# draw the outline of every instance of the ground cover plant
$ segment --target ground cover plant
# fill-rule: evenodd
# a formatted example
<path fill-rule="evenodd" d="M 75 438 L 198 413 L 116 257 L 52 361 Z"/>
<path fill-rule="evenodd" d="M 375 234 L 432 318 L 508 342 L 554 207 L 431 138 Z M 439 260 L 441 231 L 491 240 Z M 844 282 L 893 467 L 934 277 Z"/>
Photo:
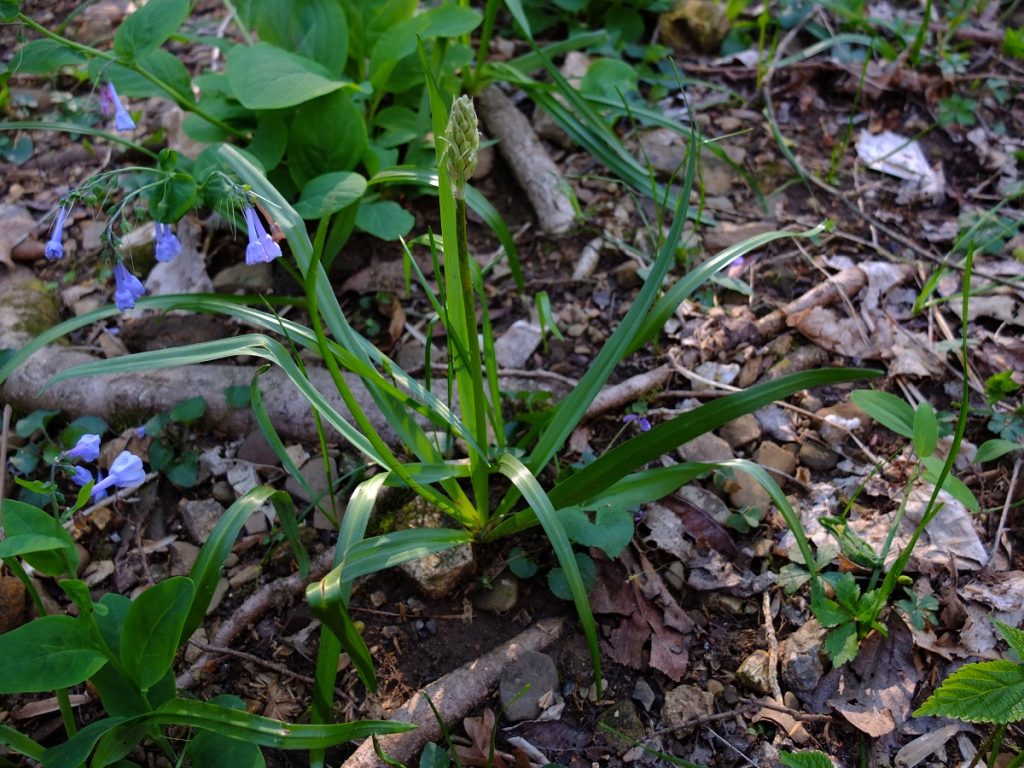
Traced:
<path fill-rule="evenodd" d="M 1014 345 L 978 317 L 1016 323 L 1017 275 L 997 259 L 1014 248 L 1017 189 L 1004 170 L 998 200 L 948 219 L 938 256 L 888 226 L 910 201 L 936 200 L 934 168 L 885 162 L 916 142 L 907 137 L 881 157 L 852 129 L 879 66 L 903 44 L 920 67 L 965 67 L 952 32 L 933 35 L 911 16 L 884 23 L 843 7 L 809 8 L 797 19 L 733 6 L 708 29 L 733 28 L 721 51 L 752 45 L 749 77 L 764 105 L 758 150 L 778 160 L 771 168 L 711 134 L 705 109 L 742 109 L 741 88 L 694 82 L 704 63 L 660 60 L 670 49 L 641 43 L 648 24 L 686 36 L 708 18 L 599 4 L 543 17 L 533 7 L 388 4 L 390 26 L 346 3 L 242 4 L 215 8 L 231 35 L 203 36 L 209 10 L 173 0 L 150 0 L 97 41 L 11 2 L 2 11 L 33 39 L 10 46 L 8 84 L 30 75 L 81 77 L 87 114 L 8 121 L 14 161 L 54 130 L 124 146 L 141 161 L 91 173 L 50 197 L 52 218 L 34 256 L 76 315 L 49 328 L 14 320 L 0 378 L 11 394 L 43 354 L 65 362 L 47 369 L 3 444 L 16 485 L 4 491 L 4 578 L 33 602 L 35 618 L 0 634 L 0 651 L 20 664 L 0 678 L 0 690 L 16 696 L 51 691 L 63 736 L 0 722 L 3 744 L 43 765 L 205 763 L 226 752 L 236 764 L 294 764 L 299 749 L 302 763 L 362 765 L 375 753 L 415 763 L 390 715 L 404 676 L 394 666 L 428 654 L 439 620 L 451 633 L 453 612 L 394 595 L 393 568 L 486 551 L 496 563 L 433 594 L 456 605 L 464 589 L 478 605 L 512 578 L 525 586 L 516 624 L 571 602 L 584 662 L 546 693 L 505 682 L 513 665 L 499 666 L 505 715 L 524 697 L 563 731 L 560 743 L 542 728 L 517 744 L 489 712 L 462 722 L 469 741 L 449 731 L 481 701 L 454 715 L 444 702 L 417 727 L 445 732 L 419 764 L 535 762 L 629 758 L 731 765 L 720 747 L 790 764 L 851 760 L 850 750 L 816 729 L 815 715 L 861 735 L 861 760 L 909 748 L 938 726 L 915 724 L 910 656 L 945 649 L 986 654 L 998 641 L 987 614 L 1013 622 L 1014 601 L 997 598 L 982 580 L 944 587 L 939 563 L 956 575 L 989 565 L 1012 593 L 1012 521 L 1019 470 Z M 472 181 L 484 154 L 473 95 L 503 149 L 515 142 L 488 119 L 499 80 L 553 119 L 580 230 L 574 290 L 524 261 L 522 234 L 500 213 L 511 197 L 495 180 Z M 777 80 L 825 52 L 838 52 L 823 70 L 851 73 L 853 111 L 827 124 L 832 151 L 819 157 L 785 139 L 794 106 Z M 238 260 L 282 281 L 230 293 L 160 291 L 156 278 L 196 260 L 195 211 L 209 217 L 203 227 L 240 242 Z M 128 408 L 101 405 L 105 381 L 155 386 L 184 370 L 217 385 Z M 866 173 L 890 172 L 907 183 L 870 216 L 842 188 L 854 146 Z M 163 147 L 164 134 L 144 135 L 148 111 L 175 103 L 193 152 Z M 208 427 L 245 424 L 264 451 L 258 462 L 209 443 Z M 508 364 L 509 315 L 537 312 L 536 351 Z M 253 668 L 304 687 L 287 705 L 254 704 Z M 259 616 L 304 594 L 304 629 L 289 637 Z M 185 310 L 190 331 L 138 349 L 135 329 L 150 316 L 170 327 Z M 371 259 L 363 289 L 355 288 L 360 247 L 390 241 L 396 276 Z M 78 270 L 112 286 L 113 305 L 70 298 Z M 96 214 L 94 260 L 80 263 L 73 233 L 83 209 Z M 106 326 L 102 361 L 52 344 Z M 108 572 L 79 570 L 81 552 L 65 527 L 99 553 L 121 546 Z M 424 500 L 432 520 L 405 526 L 392 498 Z M 954 93 L 939 102 L 934 124 L 954 138 L 968 118 L 950 118 Z M 740 200 L 761 220 L 769 211 L 792 226 L 733 224 Z M 65 421 L 56 405 L 77 409 L 76 392 L 89 392 L 96 415 Z M 131 509 L 131 535 L 108 539 L 101 522 Z M 206 71 L 183 54 L 206 45 L 227 63 Z M 233 658 L 251 666 L 236 686 L 212 669 Z M 935 629 L 954 626 L 959 604 L 966 639 L 960 647 Z M 264 646 L 239 656 L 228 646 L 245 631 Z M 721 736 L 718 713 L 758 723 Z M 540 237 L 529 255 L 566 269 Z M 975 522 L 991 519 L 994 548 L 982 547 Z M 519 391 L 534 373 L 557 393 Z M 159 494 L 180 506 L 147 520 Z M 348 757 L 335 744 L 376 735 Z M 864 249 L 860 263 L 834 251 L 840 243 Z M 347 35 L 301 34 L 313 21 Z M 1010 726 L 994 739 L 993 755 L 1015 738 Z M 928 266 L 916 273 L 897 262 L 908 253 Z M 730 648 L 707 641 L 721 633 L 744 639 Z M 84 680 L 100 701 L 80 708 Z M 949 26 L 954 33 L 974 11 L 959 9 Z M 514 374 L 527 360 L 557 368 Z M 947 333 L 943 343 L 922 333 L 923 323 Z M 289 665 L 262 658 L 271 642 Z M 502 246 L 490 259 L 478 258 L 485 242 Z M 829 753 L 793 750 L 813 739 Z M 604 267 L 613 252 L 632 269 Z M 775 623 L 790 630 L 780 654 Z M 671 376 L 694 387 L 673 395 Z M 115 132 L 95 126 L 102 108 Z"/>

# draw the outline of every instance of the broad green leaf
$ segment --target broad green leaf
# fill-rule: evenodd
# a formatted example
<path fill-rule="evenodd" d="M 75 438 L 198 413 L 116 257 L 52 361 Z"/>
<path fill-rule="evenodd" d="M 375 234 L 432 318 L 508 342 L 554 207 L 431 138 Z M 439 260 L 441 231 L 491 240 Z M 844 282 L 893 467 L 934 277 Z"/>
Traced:
<path fill-rule="evenodd" d="M 976 513 L 980 512 L 980 503 L 972 491 L 958 478 L 948 473 L 943 483 L 943 489 L 949 493 L 970 511 Z M 936 456 L 921 457 L 921 462 L 925 469 L 923 476 L 928 482 L 935 483 L 940 476 L 945 462 Z"/>
<path fill-rule="evenodd" d="M 779 758 L 781 763 L 788 768 L 835 768 L 834 764 L 829 756 L 822 752 L 809 750 L 798 753 L 779 752 Z"/>
<path fill-rule="evenodd" d="M 333 92 L 302 104 L 296 111 L 290 128 L 287 159 L 292 180 L 301 188 L 326 172 L 349 171 L 357 165 L 367 145 L 367 134 L 362 113 L 354 104 L 350 96 L 344 92 Z"/>
<path fill-rule="evenodd" d="M 275 168 L 281 161 L 287 148 L 288 128 L 281 112 L 270 112 L 261 114 L 252 140 L 245 150 L 259 162 L 263 168 Z"/>
<path fill-rule="evenodd" d="M 308 556 L 298 541 L 297 525 L 290 496 L 286 493 L 266 486 L 258 486 L 235 501 L 223 514 L 202 547 L 188 576 L 195 585 L 195 595 L 191 603 L 181 631 L 182 640 L 187 640 L 201 624 L 211 601 L 220 577 L 220 571 L 246 521 L 268 501 L 273 504 L 292 545 L 301 573 L 308 573 Z"/>
<path fill-rule="evenodd" d="M 514 574 L 521 579 L 527 579 L 531 578 L 536 574 L 538 567 L 536 563 L 528 557 L 525 550 L 521 547 L 515 547 L 508 553 L 507 568 Z"/>
<path fill-rule="evenodd" d="M 1024 667 L 1007 660 L 992 661 L 967 664 L 944 680 L 936 691 L 912 714 L 916 717 L 931 716 L 949 717 L 976 723 L 1011 723 L 1024 719 Z"/>
<path fill-rule="evenodd" d="M 1024 631 L 994 619 L 993 622 L 1007 643 L 1019 659 L 1024 659 Z"/>
<path fill-rule="evenodd" d="M 202 730 L 192 737 L 184 751 L 184 755 L 191 765 L 207 768 L 265 768 L 265 761 L 259 746 L 248 741 L 221 735 L 211 730 Z"/>
<path fill-rule="evenodd" d="M 547 579 L 548 586 L 554 596 L 564 601 L 572 601 L 573 597 L 564 570 L 560 567 L 555 567 L 549 571 Z M 597 574 L 596 563 L 586 554 L 578 551 L 574 556 L 585 589 L 588 593 L 596 582 Z"/>
<path fill-rule="evenodd" d="M 171 420 L 183 424 L 189 424 L 202 418 L 206 412 L 206 402 L 204 397 L 200 396 L 196 396 L 179 402 L 172 408 L 169 414 Z"/>
<path fill-rule="evenodd" d="M 0 21 L 5 22 L 14 21 L 20 11 L 20 2 L 17 0 L 2 0 L 0 3 Z"/>
<path fill-rule="evenodd" d="M 415 217 L 399 204 L 393 201 L 377 201 L 361 203 L 356 218 L 356 227 L 382 240 L 396 240 L 407 235 L 415 223 Z"/>
<path fill-rule="evenodd" d="M 914 414 L 913 431 L 913 443 L 915 452 L 920 459 L 932 455 L 937 445 L 938 437 L 938 428 L 935 409 L 926 401 L 919 404 Z"/>
<path fill-rule="evenodd" d="M 132 718 L 122 717 L 108 717 L 91 723 L 80 730 L 69 740 L 45 751 L 42 757 L 43 768 L 80 768 L 86 761 L 96 744 L 104 735 L 123 723 L 129 722 Z"/>
<path fill-rule="evenodd" d="M 605 507 L 597 508 L 594 521 L 591 522 L 587 514 L 578 508 L 568 508 L 560 511 L 559 516 L 570 540 L 586 547 L 599 547 L 611 559 L 616 558 L 632 539 L 634 531 L 632 512 L 622 507 Z"/>
<path fill-rule="evenodd" d="M 312 725 L 287 723 L 210 703 L 192 700 L 176 699 L 161 706 L 145 720 L 154 724 L 179 725 L 210 730 L 227 737 L 241 739 L 259 745 L 282 749 L 314 749 L 328 747 L 375 734 L 380 735 L 403 732 L 414 729 L 414 725 L 398 721 L 380 721 L 368 720 L 334 724 Z"/>
<path fill-rule="evenodd" d="M 98 648 L 86 623 L 82 620 L 64 616 L 46 616 L 30 622 L 0 636 L 0 658 L 5 659 L 0 674 L 0 693 L 19 693 L 47 691 L 71 686 L 83 682 L 107 663 L 107 659 Z"/>
<path fill-rule="evenodd" d="M 896 433 L 908 438 L 912 439 L 914 435 L 914 411 L 906 401 L 894 395 L 876 390 L 856 390 L 850 394 L 850 400 L 876 421 Z"/>
<path fill-rule="evenodd" d="M 431 742 L 426 744 L 422 751 L 419 763 L 419 768 L 449 768 L 451 761 L 448 752 L 442 747 L 435 743 Z"/>
<path fill-rule="evenodd" d="M 594 59 L 580 83 L 580 90 L 585 94 L 603 96 L 616 99 L 620 101 L 629 93 L 637 91 L 638 85 L 638 75 L 636 70 L 622 59 L 602 58 Z"/>
<path fill-rule="evenodd" d="M 419 14 L 396 25 L 380 38 L 373 49 L 370 60 L 370 80 L 376 90 L 383 91 L 398 61 L 416 52 L 417 40 L 426 41 L 437 37 L 452 38 L 467 34 L 477 27 L 483 19 L 480 13 L 472 9 L 450 4 L 444 4 Z"/>
<path fill-rule="evenodd" d="M 986 441 L 978 447 L 975 457 L 976 463 L 985 463 L 997 459 L 1008 453 L 1021 450 L 1024 450 L 1024 445 L 1006 440 L 997 438 Z"/>
<path fill-rule="evenodd" d="M 149 0 L 121 23 L 114 35 L 114 49 L 117 54 L 130 60 L 137 58 L 158 48 L 178 29 L 189 15 L 189 0 Z"/>
<path fill-rule="evenodd" d="M 244 385 L 233 385 L 225 388 L 224 393 L 225 401 L 229 407 L 237 409 L 249 407 L 251 403 L 250 388 Z"/>
<path fill-rule="evenodd" d="M 60 409 L 52 410 L 37 409 L 15 423 L 15 432 L 19 437 L 27 439 L 31 437 L 37 430 L 45 430 L 46 425 L 57 415 L 60 413 Z"/>
<path fill-rule="evenodd" d="M 249 24 L 259 33 L 260 40 L 320 63 L 332 75 L 341 76 L 348 58 L 349 32 L 346 16 L 338 0 L 291 0 L 285 3 L 278 0 L 252 0 L 244 16 Z"/>
<path fill-rule="evenodd" d="M 116 763 L 132 751 L 142 740 L 146 736 L 147 726 L 144 721 L 130 721 L 114 727 L 100 737 L 90 762 L 90 768 L 105 768 Z"/>
<path fill-rule="evenodd" d="M 198 188 L 195 180 L 191 175 L 181 172 L 176 172 L 171 174 L 155 187 L 149 199 L 149 213 L 156 222 L 175 223 L 197 204 L 198 196 Z"/>
<path fill-rule="evenodd" d="M 18 554 L 35 569 L 48 576 L 72 575 L 76 572 L 79 561 L 79 554 L 72 538 L 57 519 L 35 506 L 11 499 L 2 499 L 4 529 L 8 537 L 7 542 L 16 539 L 18 543 L 10 544 L 0 542 L 0 550 L 5 551 L 5 557 L 15 553 L 6 554 L 8 548 L 23 548 Z M 36 547 L 26 536 L 42 537 L 55 543 L 60 542 L 58 547 Z"/>
<path fill-rule="evenodd" d="M 344 88 L 353 89 L 352 82 L 334 78 L 321 64 L 266 42 L 261 42 L 251 46 L 235 46 L 228 55 L 227 72 L 234 95 L 242 105 L 251 110 L 269 110 L 295 106 Z"/>
<path fill-rule="evenodd" d="M 15 54 L 8 67 L 8 71 L 23 74 L 33 74 L 50 75 L 58 72 L 62 67 L 76 65 L 86 61 L 83 55 L 55 41 L 46 38 L 31 41 L 22 46 Z"/>
<path fill-rule="evenodd" d="M 23 734 L 16 729 L 6 724 L 0 724 L 0 745 L 6 746 L 18 753 L 37 761 L 41 760 L 44 750 L 42 746 L 29 737 Z"/>
<path fill-rule="evenodd" d="M 172 577 L 158 583 L 138 596 L 127 613 L 121 632 L 121 658 L 125 671 L 140 688 L 144 692 L 164 677 L 171 665 L 182 637 L 182 631 L 195 594 L 195 586 L 191 579 L 183 577 Z"/>
<path fill-rule="evenodd" d="M 303 188 L 300 199 L 294 206 L 296 211 L 306 220 L 318 219 L 341 210 L 347 207 L 363 196 L 367 187 L 366 179 L 358 173 L 340 171 L 320 175 L 307 182 Z"/>
<path fill-rule="evenodd" d="M 42 534 L 30 533 L 11 535 L 0 541 L 0 558 L 18 556 L 43 552 L 58 551 L 64 549 L 65 543 L 63 539 Z"/>
<path fill-rule="evenodd" d="M 856 625 L 854 621 L 850 620 L 829 631 L 825 639 L 824 648 L 834 666 L 838 667 L 856 658 L 859 646 L 856 630 Z"/>

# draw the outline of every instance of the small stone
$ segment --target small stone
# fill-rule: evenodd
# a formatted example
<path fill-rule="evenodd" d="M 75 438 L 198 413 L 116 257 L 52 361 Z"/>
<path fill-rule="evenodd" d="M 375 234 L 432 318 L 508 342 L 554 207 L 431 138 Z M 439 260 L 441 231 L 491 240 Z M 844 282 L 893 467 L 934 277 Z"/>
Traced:
<path fill-rule="evenodd" d="M 614 273 L 616 281 L 620 288 L 627 290 L 639 287 L 643 281 L 638 272 L 639 266 L 636 262 L 631 259 L 615 268 Z"/>
<path fill-rule="evenodd" d="M 780 643 L 780 678 L 787 688 L 795 691 L 806 692 L 815 689 L 824 674 L 823 647 L 826 632 L 816 618 L 811 618 L 803 624 L 792 634 Z"/>
<path fill-rule="evenodd" d="M 185 541 L 178 540 L 171 543 L 169 547 L 171 555 L 170 572 L 171 576 L 187 576 L 190 572 L 199 554 L 199 547 Z"/>
<path fill-rule="evenodd" d="M 726 441 L 712 433 L 708 432 L 701 435 L 680 447 L 678 452 L 682 459 L 689 462 L 716 462 L 725 461 L 735 458 L 732 449 Z"/>
<path fill-rule="evenodd" d="M 819 429 L 820 436 L 829 444 L 833 446 L 839 445 L 846 441 L 849 431 L 862 434 L 869 424 L 869 418 L 865 412 L 853 403 L 847 401 L 815 411 L 815 415 L 822 420 Z"/>
<path fill-rule="evenodd" d="M 212 499 L 203 500 L 182 500 L 179 505 L 184 525 L 193 541 L 202 544 L 207 540 L 226 509 L 220 503 Z"/>
<path fill-rule="evenodd" d="M 771 441 L 764 441 L 758 447 L 754 456 L 755 461 L 769 470 L 775 480 L 782 486 L 792 474 L 796 467 L 796 456 L 791 452 Z"/>
<path fill-rule="evenodd" d="M 722 695 L 725 690 L 725 686 L 718 680 L 713 678 L 708 680 L 706 686 L 708 691 L 716 698 Z"/>
<path fill-rule="evenodd" d="M 691 723 L 696 719 L 712 714 L 714 709 L 714 697 L 711 693 L 696 686 L 688 685 L 680 685 L 667 692 L 662 710 L 662 717 L 667 727 L 675 729 Z"/>
<path fill-rule="evenodd" d="M 521 369 L 525 366 L 542 341 L 542 331 L 538 324 L 522 320 L 516 320 L 494 343 L 494 353 L 495 359 L 501 368 Z"/>
<path fill-rule="evenodd" d="M 112 560 L 101 560 L 92 562 L 83 574 L 83 579 L 87 586 L 92 588 L 100 584 L 115 573 L 115 566 Z"/>
<path fill-rule="evenodd" d="M 513 609 L 518 599 L 519 580 L 514 574 L 507 570 L 503 570 L 497 577 L 493 579 L 490 588 L 480 590 L 473 595 L 473 604 L 477 609 L 497 613 L 503 613 Z"/>
<path fill-rule="evenodd" d="M 763 695 L 771 695 L 771 688 L 769 670 L 769 655 L 766 650 L 758 649 L 753 652 L 741 663 L 736 675 L 741 682 L 756 693 Z"/>
<path fill-rule="evenodd" d="M 711 391 L 717 389 L 716 385 L 706 382 L 714 382 L 720 384 L 731 385 L 737 378 L 740 372 L 740 366 L 736 364 L 723 364 L 712 361 L 707 361 L 697 366 L 695 373 L 707 381 L 694 380 L 693 385 L 696 391 Z"/>
<path fill-rule="evenodd" d="M 261 567 L 257 564 L 250 564 L 240 568 L 238 571 L 229 578 L 229 584 L 233 589 L 243 585 L 256 580 L 261 575 Z"/>
<path fill-rule="evenodd" d="M 808 468 L 820 471 L 827 471 L 833 469 L 836 465 L 838 461 L 838 457 L 835 452 L 829 448 L 814 441 L 806 441 L 801 446 L 798 455 L 799 462 Z"/>
<path fill-rule="evenodd" d="M 762 435 L 762 429 L 756 417 L 752 414 L 745 414 L 723 426 L 718 433 L 732 448 L 738 450 L 760 439 Z"/>
<path fill-rule="evenodd" d="M 649 712 L 655 701 L 656 695 L 650 684 L 643 677 L 638 677 L 635 682 L 632 694 L 632 698 L 637 701 Z"/>
<path fill-rule="evenodd" d="M 299 472 L 314 495 L 312 497 L 295 478 L 289 476 L 285 485 L 285 490 L 298 500 L 309 504 L 316 499 L 323 499 L 325 504 L 331 503 L 324 496 L 329 490 L 323 459 L 319 456 L 314 456 L 300 466 Z M 336 466 L 333 458 L 328 457 L 332 477 L 336 477 Z"/>
<path fill-rule="evenodd" d="M 584 323 L 573 323 L 566 328 L 566 335 L 573 338 L 577 338 L 583 335 L 586 331 L 588 326 Z"/>
<path fill-rule="evenodd" d="M 230 483 L 224 480 L 220 480 L 214 484 L 211 491 L 213 498 L 222 504 L 229 505 L 233 503 L 236 499 L 235 493 Z"/>
<path fill-rule="evenodd" d="M 449 596 L 463 579 L 475 571 L 476 563 L 471 545 L 463 544 L 458 546 L 433 553 L 423 558 L 405 563 L 399 566 L 404 573 L 414 580 L 424 595 L 435 600 Z"/>
<path fill-rule="evenodd" d="M 558 673 L 553 660 L 546 654 L 533 651 L 526 651 L 515 661 L 505 667 L 502 671 L 499 683 L 500 700 L 506 719 L 514 722 L 523 720 L 534 719 L 541 714 L 540 699 L 557 691 L 558 683 Z"/>
<path fill-rule="evenodd" d="M 752 475 L 737 469 L 732 480 L 725 483 L 729 493 L 730 504 L 736 509 L 753 508 L 765 510 L 771 502 L 769 494 Z"/>
<path fill-rule="evenodd" d="M 276 466 L 279 462 L 273 450 L 260 430 L 257 429 L 249 433 L 241 442 L 237 450 L 236 458 L 256 464 Z"/>
<path fill-rule="evenodd" d="M 11 576 L 0 576 L 0 635 L 22 625 L 25 619 L 26 595 L 25 587 L 17 577 Z"/>
<path fill-rule="evenodd" d="M 191 643 L 185 644 L 184 657 L 185 661 L 190 664 L 196 662 L 203 653 L 202 649 Z M 198 627 L 190 639 L 194 639 L 195 641 L 204 645 L 208 644 L 208 636 L 204 627 Z"/>
<path fill-rule="evenodd" d="M 263 263 L 251 264 L 239 263 L 228 266 L 216 274 L 213 278 L 213 287 L 221 292 L 240 290 L 253 293 L 266 293 L 272 288 L 273 282 L 272 269 L 270 263 Z"/>
<path fill-rule="evenodd" d="M 629 700 L 623 700 L 616 703 L 598 716 L 598 732 L 603 732 L 609 744 L 621 751 L 628 749 L 646 736 L 646 729 L 640 718 L 635 705 Z M 601 729 L 602 725 L 608 727 L 611 731 Z"/>

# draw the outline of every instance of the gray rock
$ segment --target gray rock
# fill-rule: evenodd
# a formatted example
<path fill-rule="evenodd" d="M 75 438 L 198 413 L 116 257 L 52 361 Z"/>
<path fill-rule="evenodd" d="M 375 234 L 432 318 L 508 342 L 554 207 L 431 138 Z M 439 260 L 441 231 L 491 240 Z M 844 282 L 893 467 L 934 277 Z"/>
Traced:
<path fill-rule="evenodd" d="M 780 678 L 787 688 L 794 691 L 806 692 L 815 689 L 824 674 L 823 646 L 826 632 L 816 618 L 811 618 L 801 626 L 792 634 L 780 643 Z"/>
<path fill-rule="evenodd" d="M 671 728 L 680 728 L 698 718 L 712 714 L 714 706 L 714 697 L 711 693 L 696 686 L 688 685 L 680 685 L 667 692 L 662 710 L 662 718 L 666 727 Z"/>
<path fill-rule="evenodd" d="M 635 704 L 630 700 L 622 700 L 607 709 L 598 716 L 598 733 L 603 732 L 609 744 L 621 751 L 625 751 L 641 740 L 647 735 L 645 727 L 639 716 Z M 606 731 L 600 726 L 606 726 L 615 732 Z"/>
<path fill-rule="evenodd" d="M 541 342 L 542 334 L 540 326 L 534 323 L 523 320 L 518 320 L 511 326 L 494 342 L 494 349 L 495 359 L 501 368 L 508 368 L 519 369 L 524 367 Z"/>
<path fill-rule="evenodd" d="M 742 509 L 748 507 L 755 507 L 764 510 L 771 502 L 770 496 L 754 477 L 743 471 L 735 471 L 733 480 L 728 484 L 730 504 L 736 509 Z"/>
<path fill-rule="evenodd" d="M 635 682 L 632 694 L 632 698 L 637 701 L 643 706 L 645 710 L 650 711 L 655 701 L 656 695 L 650 684 L 643 677 L 638 677 Z"/>
<path fill-rule="evenodd" d="M 187 576 L 194 564 L 200 551 L 198 547 L 188 542 L 179 540 L 171 543 L 169 548 L 171 555 L 170 574 L 173 576 Z"/>
<path fill-rule="evenodd" d="M 725 461 L 734 458 L 733 450 L 726 441 L 712 433 L 705 433 L 679 448 L 679 454 L 684 461 L 699 462 L 712 462 Z"/>
<path fill-rule="evenodd" d="M 724 501 L 713 492 L 694 484 L 690 484 L 677 489 L 676 495 L 703 512 L 720 524 L 725 525 L 731 513 Z"/>
<path fill-rule="evenodd" d="M 236 455 L 238 459 L 256 464 L 276 466 L 280 463 L 275 453 L 260 430 L 256 429 L 251 432 L 243 439 L 238 448 Z"/>
<path fill-rule="evenodd" d="M 744 659 L 736 673 L 738 680 L 755 692 L 762 695 L 771 695 L 771 686 L 769 680 L 769 655 L 767 651 L 762 649 L 757 649 Z"/>
<path fill-rule="evenodd" d="M 500 699 L 506 720 L 517 721 L 537 718 L 542 710 L 538 700 L 557 691 L 558 681 L 558 674 L 553 660 L 546 654 L 527 650 L 514 662 L 505 667 L 502 671 L 499 682 Z"/>
<path fill-rule="evenodd" d="M 214 288 L 223 292 L 239 289 L 257 293 L 269 291 L 273 284 L 272 269 L 270 263 L 263 263 L 251 264 L 239 263 L 228 266 L 216 274 L 212 281 Z"/>
<path fill-rule="evenodd" d="M 719 435 L 734 449 L 739 449 L 760 439 L 762 435 L 762 429 L 756 417 L 752 414 L 745 414 L 723 426 L 719 431 Z"/>
<path fill-rule="evenodd" d="M 298 470 L 313 493 L 312 497 L 295 478 L 289 476 L 285 485 L 285 490 L 298 500 L 309 504 L 315 499 L 321 499 L 329 505 L 329 501 L 325 495 L 329 489 L 323 459 L 319 456 L 314 456 L 305 462 Z M 328 457 L 332 477 L 336 477 L 336 465 L 333 458 Z"/>
<path fill-rule="evenodd" d="M 814 414 L 822 420 L 819 429 L 820 436 L 829 444 L 833 446 L 839 445 L 847 439 L 848 430 L 860 434 L 864 432 L 869 424 L 869 418 L 863 410 L 851 402 L 843 402 L 817 410 Z"/>
<path fill-rule="evenodd" d="M 211 492 L 214 498 L 222 504 L 229 505 L 234 502 L 236 498 L 234 490 L 229 482 L 221 479 L 214 484 Z"/>
<path fill-rule="evenodd" d="M 422 593 L 428 597 L 436 599 L 448 596 L 464 578 L 476 571 L 476 560 L 472 547 L 469 543 L 436 552 L 417 560 L 401 564 L 400 570 L 415 581 Z M 396 513 L 396 522 L 400 528 L 438 528 L 444 525 L 445 520 L 439 509 L 419 497 L 415 497 L 411 502 Z"/>
<path fill-rule="evenodd" d="M 754 456 L 755 461 L 769 470 L 776 481 L 781 485 L 785 483 L 789 476 L 793 475 L 797 463 L 795 454 L 771 441 L 764 441 L 758 447 Z"/>
<path fill-rule="evenodd" d="M 493 579 L 489 589 L 482 589 L 473 595 L 473 604 L 477 609 L 496 613 L 503 613 L 512 609 L 518 600 L 519 580 L 515 575 L 506 569 Z"/>
<path fill-rule="evenodd" d="M 798 458 L 801 464 L 811 469 L 822 471 L 827 471 L 833 469 L 836 465 L 838 461 L 838 457 L 835 452 L 825 446 L 813 441 L 806 441 L 801 446 L 798 454 Z"/>
<path fill-rule="evenodd" d="M 203 500 L 182 500 L 179 506 L 185 528 L 194 542 L 201 544 L 207 540 L 226 509 L 220 503 L 212 499 Z"/>

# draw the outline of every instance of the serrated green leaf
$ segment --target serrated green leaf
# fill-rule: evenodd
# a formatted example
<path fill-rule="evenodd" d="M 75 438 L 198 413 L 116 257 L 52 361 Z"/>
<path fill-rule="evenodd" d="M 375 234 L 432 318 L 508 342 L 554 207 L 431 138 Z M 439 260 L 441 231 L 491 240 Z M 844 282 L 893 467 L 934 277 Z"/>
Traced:
<path fill-rule="evenodd" d="M 45 616 L 8 632 L 0 636 L 0 658 L 5 660 L 0 672 L 0 694 L 38 692 L 64 688 L 83 682 L 107 663 L 107 659 L 96 645 L 89 628 L 83 620 L 65 616 Z"/>
<path fill-rule="evenodd" d="M 798 753 L 779 752 L 780 763 L 788 768 L 835 768 L 834 764 L 830 757 L 824 753 L 819 751 L 806 751 Z"/>
<path fill-rule="evenodd" d="M 912 439 L 914 435 L 914 411 L 906 401 L 894 395 L 876 390 L 856 390 L 850 394 L 850 400 L 876 421 L 896 433 L 908 438 Z"/>
<path fill-rule="evenodd" d="M 968 664 L 945 679 L 939 687 L 913 715 L 919 717 L 932 715 L 949 717 L 976 723 L 1009 723 L 1024 719 L 1024 667 L 1006 660 L 991 661 Z"/>
<path fill-rule="evenodd" d="M 189 0 L 149 0 L 121 23 L 114 36 L 114 49 L 116 53 L 128 59 L 134 59 L 158 48 L 180 27 L 189 14 Z"/>
<path fill-rule="evenodd" d="M 1003 623 L 997 620 L 992 620 L 1003 637 L 1010 647 L 1020 660 L 1024 660 L 1024 631 L 1012 626 Z"/>
<path fill-rule="evenodd" d="M 834 628 L 827 634 L 824 645 L 825 650 L 833 664 L 837 667 L 856 658 L 859 646 L 855 623 L 851 621 Z"/>
<path fill-rule="evenodd" d="M 20 3 L 16 0 L 2 0 L 0 3 L 0 21 L 5 22 L 15 21 L 20 11 Z"/>

